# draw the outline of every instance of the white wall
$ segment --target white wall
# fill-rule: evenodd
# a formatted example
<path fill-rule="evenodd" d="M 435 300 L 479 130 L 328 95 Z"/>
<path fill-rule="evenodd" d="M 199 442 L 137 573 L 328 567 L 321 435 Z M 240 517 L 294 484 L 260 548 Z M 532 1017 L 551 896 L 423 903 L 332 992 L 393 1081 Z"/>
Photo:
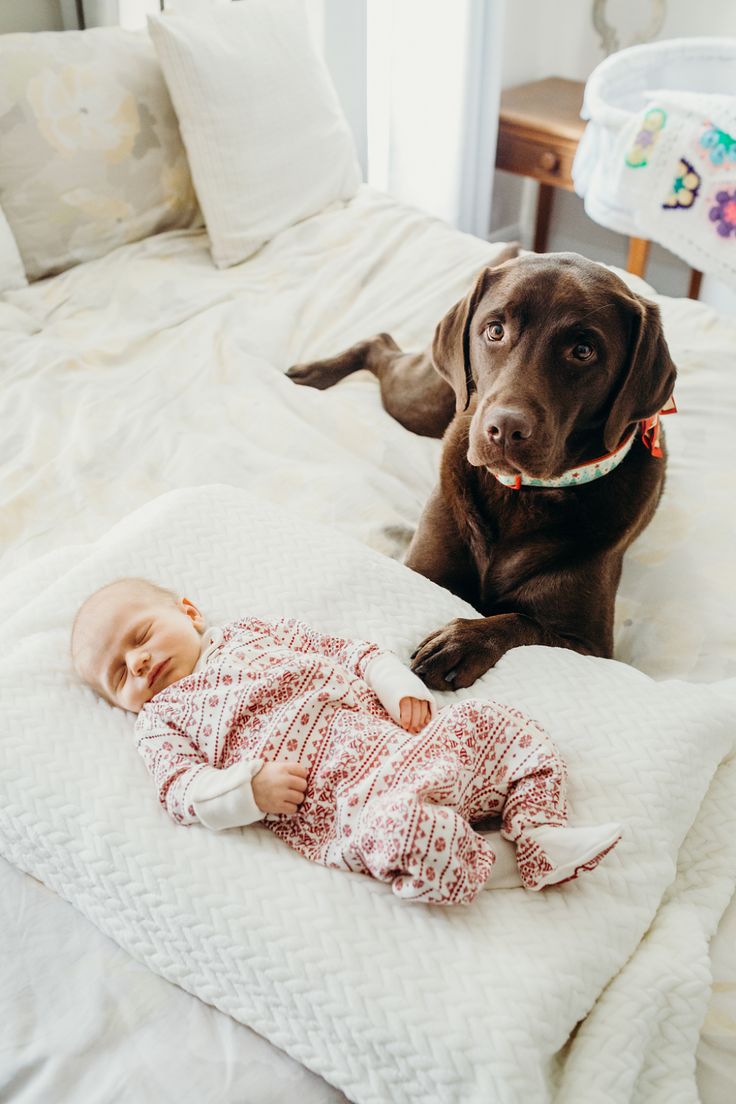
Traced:
<path fill-rule="evenodd" d="M 604 57 L 592 20 L 592 2 L 580 0 L 507 0 L 503 82 L 503 88 L 553 75 L 583 81 Z M 570 250 L 586 254 L 592 258 L 625 267 L 629 240 L 593 223 L 584 213 L 582 199 L 558 189 L 555 194 L 548 244 L 549 251 Z M 657 39 L 713 35 L 736 36 L 736 3 L 728 0 L 667 0 L 665 22 Z M 509 236 L 517 226 L 524 245 L 530 245 L 536 198 L 536 184 L 504 173 L 496 173 L 491 226 Z M 680 297 L 686 294 L 690 272 L 686 264 L 661 247 L 653 245 L 645 278 L 661 293 Z M 622 29 L 622 46 L 632 45 L 632 33 L 646 24 L 651 6 L 644 0 L 608 0 L 608 22 Z M 705 277 L 700 298 L 736 316 L 736 294 Z"/>

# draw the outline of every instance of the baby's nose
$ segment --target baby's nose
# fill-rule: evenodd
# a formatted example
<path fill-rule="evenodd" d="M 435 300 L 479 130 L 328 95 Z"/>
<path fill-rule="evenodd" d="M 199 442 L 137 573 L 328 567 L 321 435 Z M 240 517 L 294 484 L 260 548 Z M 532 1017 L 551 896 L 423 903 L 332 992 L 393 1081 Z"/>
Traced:
<path fill-rule="evenodd" d="M 131 665 L 134 676 L 140 676 L 148 667 L 151 661 L 151 656 L 149 652 L 139 652 L 134 656 L 132 665 Z"/>

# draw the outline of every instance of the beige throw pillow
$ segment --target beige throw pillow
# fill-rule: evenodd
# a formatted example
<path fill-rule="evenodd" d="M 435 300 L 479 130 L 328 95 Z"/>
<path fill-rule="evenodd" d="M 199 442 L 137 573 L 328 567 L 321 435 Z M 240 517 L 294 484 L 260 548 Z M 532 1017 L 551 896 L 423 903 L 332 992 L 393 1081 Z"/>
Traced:
<path fill-rule="evenodd" d="M 80 32 L 51 32 L 0 35 L 0 200 L 30 279 L 56 273 L 76 263 L 104 255 L 117 246 L 166 229 L 192 226 L 200 218 L 184 151 L 169 94 L 147 33 L 104 28 Z"/>
<path fill-rule="evenodd" d="M 27 282 L 22 263 L 15 240 L 2 210 L 0 208 L 0 294 L 25 286 Z"/>

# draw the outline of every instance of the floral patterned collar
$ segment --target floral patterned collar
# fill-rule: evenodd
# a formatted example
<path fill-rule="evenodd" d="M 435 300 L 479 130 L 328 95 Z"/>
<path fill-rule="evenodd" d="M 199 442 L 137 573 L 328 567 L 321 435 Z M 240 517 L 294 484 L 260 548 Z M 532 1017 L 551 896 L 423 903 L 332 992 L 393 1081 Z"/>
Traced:
<path fill-rule="evenodd" d="M 565 472 L 561 476 L 550 479 L 540 479 L 519 474 L 515 476 L 493 474 L 497 481 L 514 490 L 518 490 L 522 487 L 541 488 L 562 488 L 580 485 L 591 482 L 608 474 L 620 465 L 630 450 L 639 432 L 645 445 L 654 457 L 661 458 L 663 454 L 660 442 L 660 416 L 677 412 L 674 396 L 671 396 L 664 408 L 652 417 L 641 421 L 615 450 L 603 456 L 580 465 Z"/>

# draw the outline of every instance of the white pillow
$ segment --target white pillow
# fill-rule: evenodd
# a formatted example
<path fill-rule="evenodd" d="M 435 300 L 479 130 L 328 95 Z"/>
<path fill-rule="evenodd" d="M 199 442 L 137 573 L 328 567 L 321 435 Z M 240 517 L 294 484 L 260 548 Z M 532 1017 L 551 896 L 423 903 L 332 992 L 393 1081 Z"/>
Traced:
<path fill-rule="evenodd" d="M 2 209 L 0 209 L 0 295 L 6 291 L 24 287 L 27 283 L 22 261 L 13 235 Z"/>
<path fill-rule="evenodd" d="M 167 229 L 191 227 L 200 217 L 176 118 L 161 70 L 147 34 L 113 27 L 77 32 L 44 32 L 0 35 L 0 196 L 29 280 L 39 278 L 106 254 L 113 248 Z"/>
<path fill-rule="evenodd" d="M 550 1100 L 555 1093 L 550 1078 L 575 1084 L 557 1100 L 613 1103 L 695 1099 L 682 1086 L 694 1067 L 693 1050 L 708 995 L 707 940 L 730 895 L 736 856 L 735 763 L 717 765 L 733 748 L 736 680 L 707 686 L 674 681 L 656 683 L 631 667 L 554 648 L 516 648 L 470 690 L 440 698 L 494 697 L 532 714 L 553 736 L 568 765 L 571 816 L 578 824 L 620 820 L 624 835 L 614 854 L 589 878 L 534 895 L 520 889 L 481 894 L 469 908 L 441 909 L 399 901 L 384 883 L 307 862 L 261 826 L 218 832 L 176 825 L 159 806 L 152 781 L 134 744 L 132 718 L 95 697 L 70 671 L 69 630 L 76 607 L 96 587 L 121 575 L 141 573 L 194 598 L 215 624 L 240 613 L 300 616 L 321 631 L 375 639 L 406 659 L 419 638 L 454 616 L 474 616 L 468 604 L 404 566 L 333 530 L 308 524 L 233 487 L 219 484 L 170 492 L 128 516 L 95 544 L 62 549 L 26 565 L 0 583 L 0 854 L 65 897 L 139 961 L 246 1024 L 363 1104 Z M 595 1011 L 564 1052 L 552 1059 L 596 1002 Z"/>
<path fill-rule="evenodd" d="M 331 201 L 351 199 L 362 180 L 353 141 L 325 66 L 313 48 L 303 5 L 297 0 L 241 0 L 237 3 L 214 7 L 204 19 L 175 14 L 149 17 L 149 28 L 179 120 L 195 186 L 210 237 L 213 260 L 221 268 L 243 261 L 281 230 L 325 208 Z"/>

